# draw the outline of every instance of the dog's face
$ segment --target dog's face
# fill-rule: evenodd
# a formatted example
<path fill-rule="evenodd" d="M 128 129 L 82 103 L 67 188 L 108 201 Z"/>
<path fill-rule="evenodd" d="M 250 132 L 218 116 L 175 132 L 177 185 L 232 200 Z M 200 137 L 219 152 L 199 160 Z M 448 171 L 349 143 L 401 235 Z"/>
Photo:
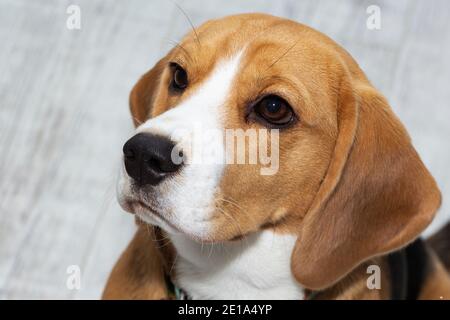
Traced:
<path fill-rule="evenodd" d="M 327 94 L 337 80 L 326 73 L 315 72 L 317 65 L 325 65 L 327 52 L 292 29 L 286 34 L 286 28 L 278 28 L 275 21 L 257 20 L 243 26 L 241 19 L 208 22 L 197 30 L 199 39 L 192 31 L 164 60 L 157 89 L 152 93 L 153 99 L 152 107 L 147 119 L 138 127 L 137 132 L 157 135 L 169 139 L 186 154 L 186 135 L 198 128 L 203 140 L 203 158 L 196 162 L 186 159 L 179 169 L 155 184 L 147 184 L 140 187 L 124 172 L 127 188 L 131 187 L 125 197 L 137 198 L 158 213 L 137 210 L 142 218 L 159 224 L 170 232 L 176 229 L 198 240 L 215 241 L 228 240 L 259 229 L 269 224 L 276 224 L 292 215 L 300 218 L 309 206 L 327 169 L 337 135 L 336 107 L 337 97 Z M 270 164 L 254 163 L 227 163 L 223 161 L 207 161 L 208 151 L 214 147 L 229 151 L 231 146 L 226 143 L 226 129 L 239 129 L 256 133 L 256 140 L 266 139 L 269 155 L 278 153 L 278 159 L 273 156 L 273 162 L 280 165 L 265 175 L 263 169 L 270 170 Z M 275 129 L 278 135 L 274 150 L 270 150 Z M 210 136 L 214 132 L 224 133 L 221 140 Z M 246 139 L 246 156 L 251 150 L 250 139 Z M 267 136 L 262 138 L 261 129 L 267 129 Z M 236 135 L 234 145 L 237 149 L 238 140 Z M 211 157 L 219 156 L 209 152 Z"/>
<path fill-rule="evenodd" d="M 375 254 L 393 249 L 409 241 L 427 225 L 439 203 L 439 192 L 409 143 L 409 138 L 383 98 L 372 87 L 353 59 L 341 48 L 324 35 L 297 23 L 265 15 L 241 15 L 208 22 L 192 32 L 138 82 L 131 94 L 130 103 L 137 130 L 136 134 L 124 145 L 124 163 L 119 184 L 119 201 L 126 210 L 137 214 L 141 220 L 157 225 L 170 233 L 180 232 L 198 241 L 228 241 L 265 228 L 296 234 L 299 238 L 293 257 L 293 268 L 298 279 L 311 287 L 320 287 L 335 281 L 362 260 Z M 317 275 L 318 265 L 337 263 L 336 274 Z M 238 134 L 248 133 L 244 144 L 238 145 Z M 345 252 L 352 241 L 358 241 L 350 255 Z M 236 155 L 244 151 L 244 163 L 239 163 Z M 407 179 L 409 173 L 416 177 L 412 186 Z M 391 224 L 380 233 L 384 223 Z"/>

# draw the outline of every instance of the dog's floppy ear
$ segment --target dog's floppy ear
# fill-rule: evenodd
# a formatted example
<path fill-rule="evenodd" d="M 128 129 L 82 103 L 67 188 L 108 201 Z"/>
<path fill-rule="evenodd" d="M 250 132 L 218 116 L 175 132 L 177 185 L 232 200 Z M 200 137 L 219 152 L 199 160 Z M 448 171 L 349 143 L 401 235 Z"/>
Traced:
<path fill-rule="evenodd" d="M 405 129 L 394 114 L 383 96 L 364 80 L 353 81 L 348 79 L 341 85 L 338 115 L 339 133 L 329 168 L 310 209 L 304 219 L 292 257 L 292 266 L 293 274 L 300 283 L 311 289 L 323 289 L 335 283 L 348 273 L 360 263 L 374 256 L 389 252 L 401 247 L 412 241 L 429 224 L 440 204 L 440 193 L 434 180 L 423 164 L 415 150 Z"/>
<path fill-rule="evenodd" d="M 165 57 L 164 59 L 159 60 L 153 68 L 143 75 L 133 88 L 130 94 L 129 102 L 130 106 L 130 110 L 133 118 L 134 125 L 137 126 L 145 121 L 149 117 L 157 88 L 158 88 L 160 81 L 159 81 L 162 73 L 167 62 Z"/>

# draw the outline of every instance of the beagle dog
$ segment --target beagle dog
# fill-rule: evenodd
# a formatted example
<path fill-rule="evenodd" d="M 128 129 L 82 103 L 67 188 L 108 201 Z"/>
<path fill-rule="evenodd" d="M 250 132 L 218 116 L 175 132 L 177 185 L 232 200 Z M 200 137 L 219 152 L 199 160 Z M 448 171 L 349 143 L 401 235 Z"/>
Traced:
<path fill-rule="evenodd" d="M 135 134 L 124 146 L 123 163 L 118 184 L 118 201 L 125 210 L 134 214 L 138 225 L 137 233 L 113 269 L 103 295 L 104 299 L 170 299 L 172 290 L 194 299 L 390 299 L 395 298 L 450 299 L 450 278 L 442 257 L 428 243 L 416 239 L 433 218 L 441 202 L 440 191 L 412 145 L 409 135 L 385 99 L 372 85 L 351 55 L 324 34 L 296 22 L 264 14 L 242 14 L 209 21 L 190 33 L 137 82 L 130 95 L 130 107 L 136 128 Z M 236 148 L 222 138 L 213 138 L 213 133 L 228 131 L 267 132 L 261 140 L 278 161 L 274 171 L 264 174 L 268 162 L 236 164 L 223 161 L 223 151 Z M 189 150 L 185 137 L 194 131 L 197 125 L 202 141 Z M 191 161 L 196 148 L 201 148 L 213 161 Z M 369 277 L 379 275 L 379 285 L 371 286 Z M 252 151 L 264 149 L 259 144 Z"/>

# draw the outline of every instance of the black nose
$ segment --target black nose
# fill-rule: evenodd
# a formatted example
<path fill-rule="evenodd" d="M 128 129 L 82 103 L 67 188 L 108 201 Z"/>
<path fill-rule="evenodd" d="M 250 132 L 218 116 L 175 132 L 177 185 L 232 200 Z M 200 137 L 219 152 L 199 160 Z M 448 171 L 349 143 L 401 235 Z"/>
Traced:
<path fill-rule="evenodd" d="M 129 176 L 134 179 L 139 186 L 149 185 L 156 185 L 165 178 L 168 174 L 176 172 L 181 166 L 172 162 L 172 151 L 176 145 L 170 140 L 162 136 L 146 133 L 139 133 L 127 141 L 123 147 L 125 168 Z"/>

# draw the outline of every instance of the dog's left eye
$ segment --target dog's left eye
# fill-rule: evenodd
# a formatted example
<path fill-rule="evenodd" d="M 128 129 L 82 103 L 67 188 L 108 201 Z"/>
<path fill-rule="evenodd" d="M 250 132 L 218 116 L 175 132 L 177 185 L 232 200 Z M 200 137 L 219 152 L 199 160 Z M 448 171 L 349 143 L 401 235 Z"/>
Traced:
<path fill-rule="evenodd" d="M 286 101 L 280 97 L 275 95 L 271 95 L 264 98 L 257 103 L 254 107 L 254 111 L 257 116 L 270 124 L 277 126 L 284 126 L 290 124 L 294 119 L 294 113 L 292 109 Z"/>
<path fill-rule="evenodd" d="M 188 85 L 188 77 L 186 71 L 179 65 L 175 63 L 171 63 L 170 66 L 173 71 L 172 70 L 173 74 L 172 79 L 170 86 L 172 90 L 173 89 L 179 91 L 183 91 Z"/>

